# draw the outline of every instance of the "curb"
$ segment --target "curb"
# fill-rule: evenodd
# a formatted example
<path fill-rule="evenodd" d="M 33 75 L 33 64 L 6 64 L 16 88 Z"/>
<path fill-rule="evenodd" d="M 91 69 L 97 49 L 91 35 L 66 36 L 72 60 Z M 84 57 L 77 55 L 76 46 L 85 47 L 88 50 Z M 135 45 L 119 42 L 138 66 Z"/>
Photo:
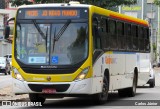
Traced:
<path fill-rule="evenodd" d="M 8 101 L 11 100 L 9 101 L 14 100 L 26 100 L 28 97 L 29 99 L 28 94 L 16 95 L 12 92 L 12 86 L 6 86 L 8 87 L 4 87 L 3 89 L 0 89 L 0 101 L 6 100 L 7 101 Z"/>

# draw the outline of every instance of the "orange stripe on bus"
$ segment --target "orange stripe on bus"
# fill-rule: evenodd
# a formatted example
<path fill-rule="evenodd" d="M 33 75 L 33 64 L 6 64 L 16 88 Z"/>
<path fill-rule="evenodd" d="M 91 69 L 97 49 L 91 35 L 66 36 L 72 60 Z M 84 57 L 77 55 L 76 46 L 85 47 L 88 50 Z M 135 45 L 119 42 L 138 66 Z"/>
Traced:
<path fill-rule="evenodd" d="M 110 17 L 118 19 L 125 21 L 132 22 L 146 26 L 149 26 L 147 25 L 149 24 L 145 23 L 139 21 L 133 20 L 131 18 L 129 19 L 130 18 L 125 18 L 125 16 L 119 16 L 111 14 L 110 13 Z"/>

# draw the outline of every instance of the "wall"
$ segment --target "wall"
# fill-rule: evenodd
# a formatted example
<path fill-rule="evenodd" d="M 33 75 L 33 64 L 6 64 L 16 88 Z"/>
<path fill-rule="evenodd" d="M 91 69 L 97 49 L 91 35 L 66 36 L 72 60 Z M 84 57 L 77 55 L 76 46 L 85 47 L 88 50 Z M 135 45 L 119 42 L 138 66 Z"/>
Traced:
<path fill-rule="evenodd" d="M 0 0 L 0 56 L 3 56 L 7 54 L 11 54 L 11 49 L 12 47 L 10 43 L 4 42 L 6 41 L 2 38 L 4 35 L 4 25 L 5 23 L 4 18 L 6 17 L 10 18 L 11 17 L 15 17 L 16 12 L 16 8 L 12 7 L 11 8 L 10 4 L 8 8 L 7 6 L 5 10 L 5 7 L 4 0 Z M 9 26 L 10 25 L 12 28 L 14 26 L 14 22 L 10 22 Z"/>
<path fill-rule="evenodd" d="M 11 54 L 11 44 L 10 43 L 6 43 L 5 41 L 0 40 L 0 56 L 3 56 L 7 54 Z"/>

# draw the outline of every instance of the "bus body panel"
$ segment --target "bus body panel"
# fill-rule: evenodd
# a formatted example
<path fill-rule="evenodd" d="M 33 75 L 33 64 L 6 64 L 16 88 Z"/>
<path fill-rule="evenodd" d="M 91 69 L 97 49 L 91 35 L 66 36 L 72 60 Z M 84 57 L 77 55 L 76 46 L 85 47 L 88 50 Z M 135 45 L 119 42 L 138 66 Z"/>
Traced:
<path fill-rule="evenodd" d="M 139 66 L 139 70 L 138 68 L 139 72 L 138 85 L 141 86 L 145 85 L 147 83 L 145 82 L 149 80 L 150 70 L 150 54 L 148 53 L 138 53 L 138 57 L 137 58 Z"/>
<path fill-rule="evenodd" d="M 91 87 L 92 89 L 91 85 L 92 87 L 92 80 L 93 82 L 92 78 L 87 79 L 79 81 L 67 82 L 27 82 L 25 81 L 23 82 L 13 78 L 12 81 L 14 82 L 13 87 L 13 92 L 16 94 L 20 94 L 35 93 L 42 93 L 42 90 L 38 89 L 40 90 L 36 89 L 38 90 L 36 91 L 32 91 L 35 90 L 33 87 L 33 90 L 29 86 L 29 84 L 34 85 L 47 85 L 45 86 L 49 85 L 48 86 L 52 85 L 54 90 L 54 85 L 59 85 L 68 84 L 70 85 L 68 89 L 66 91 L 53 93 L 54 94 L 91 94 L 93 93 Z"/>
<path fill-rule="evenodd" d="M 108 61 L 110 62 L 106 63 L 110 65 L 110 72 L 112 72 L 112 76 L 119 75 L 124 75 L 125 71 L 125 54 L 122 52 L 123 53 L 119 52 L 112 52 L 114 53 L 110 54 L 109 58 L 108 55 L 106 59 L 107 61 L 110 60 Z"/>
<path fill-rule="evenodd" d="M 103 81 L 103 79 L 104 73 L 106 68 L 107 70 L 108 68 L 110 77 L 109 85 L 109 89 L 110 91 L 124 88 L 131 87 L 132 87 L 133 81 L 133 74 L 134 74 L 133 72 L 135 67 L 136 67 L 136 62 L 134 62 L 135 64 L 129 64 L 130 63 L 132 62 L 130 61 L 128 62 L 128 66 L 130 66 L 129 68 L 131 69 L 128 69 L 124 66 L 123 67 L 123 72 L 121 70 L 122 62 L 125 65 L 127 62 L 125 58 L 128 55 L 129 55 L 131 59 L 132 58 L 137 57 L 136 56 L 135 52 L 133 55 L 132 53 L 128 54 L 124 53 L 120 52 L 119 53 L 117 52 L 116 51 L 115 55 L 113 51 L 109 51 L 105 53 L 100 57 L 98 59 L 94 64 L 93 69 L 93 77 L 101 76 L 99 77 L 101 77 L 100 81 L 96 82 L 93 81 L 93 85 L 95 82 L 95 84 L 101 81 Z M 95 89 L 94 87 L 99 87 L 95 85 L 95 86 L 92 87 Z M 120 74 L 119 75 L 120 70 L 122 73 Z M 102 88 L 102 84 L 100 84 L 101 86 Z M 126 68 L 126 70 L 124 69 Z M 115 59 L 117 60 L 114 60 Z"/>
<path fill-rule="evenodd" d="M 137 66 L 137 57 L 136 53 L 129 53 L 129 51 L 126 55 L 126 60 L 125 64 L 126 66 L 126 70 L 125 74 L 133 74 L 134 72 L 134 70 Z"/>

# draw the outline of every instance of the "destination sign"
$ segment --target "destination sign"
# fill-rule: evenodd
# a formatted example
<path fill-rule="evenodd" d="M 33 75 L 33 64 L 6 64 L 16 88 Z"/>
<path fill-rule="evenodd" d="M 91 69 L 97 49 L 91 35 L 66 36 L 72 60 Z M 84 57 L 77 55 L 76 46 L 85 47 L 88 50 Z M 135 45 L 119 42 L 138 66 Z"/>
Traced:
<path fill-rule="evenodd" d="M 60 17 L 58 16 L 71 17 L 79 17 L 79 11 L 77 10 L 28 10 L 27 12 L 26 10 L 25 17 L 49 17 L 51 16 L 58 17 L 56 16 Z"/>
<path fill-rule="evenodd" d="M 79 9 L 75 8 L 77 9 L 73 8 L 50 8 L 46 9 L 48 8 L 44 9 L 19 9 L 18 12 L 17 17 L 18 15 L 18 19 L 71 19 L 84 18 L 88 18 L 88 9 Z"/>

